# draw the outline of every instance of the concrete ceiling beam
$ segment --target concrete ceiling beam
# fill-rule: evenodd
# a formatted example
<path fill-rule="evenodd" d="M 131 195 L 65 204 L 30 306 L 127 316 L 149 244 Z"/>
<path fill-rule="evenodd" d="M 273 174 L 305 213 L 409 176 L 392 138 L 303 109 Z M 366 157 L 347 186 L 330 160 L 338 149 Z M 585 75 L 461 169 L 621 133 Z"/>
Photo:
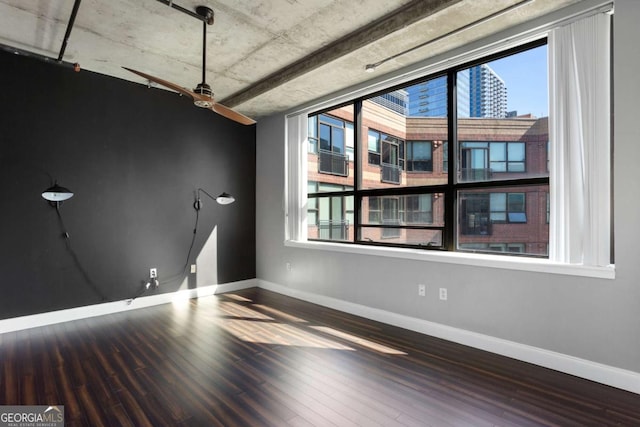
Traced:
<path fill-rule="evenodd" d="M 264 78 L 244 89 L 220 101 L 224 105 L 231 107 L 237 106 L 309 72 L 348 54 L 366 46 L 371 43 L 451 6 L 463 0 L 413 0 L 395 11 L 341 38 Z"/>

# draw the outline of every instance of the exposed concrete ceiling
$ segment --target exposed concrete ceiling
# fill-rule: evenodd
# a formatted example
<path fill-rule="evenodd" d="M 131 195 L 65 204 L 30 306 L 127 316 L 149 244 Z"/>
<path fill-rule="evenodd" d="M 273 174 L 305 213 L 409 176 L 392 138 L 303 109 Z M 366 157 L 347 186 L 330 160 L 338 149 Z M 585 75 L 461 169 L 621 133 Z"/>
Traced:
<path fill-rule="evenodd" d="M 417 46 L 519 3 L 523 5 L 486 22 L 386 62 L 383 71 L 390 72 L 472 41 L 580 1 L 574 0 L 456 0 L 174 0 L 173 4 L 192 11 L 199 5 L 210 7 L 215 12 L 215 23 L 207 28 L 207 82 L 212 86 L 217 100 L 247 115 L 257 118 L 288 109 L 372 78 L 364 69 L 366 64 L 374 63 Z M 191 89 L 201 80 L 202 42 L 202 22 L 165 4 L 162 0 L 83 0 L 81 4 L 62 61 L 80 64 L 83 69 L 145 84 L 142 78 L 123 70 L 122 66 L 139 70 Z M 17 48 L 56 59 L 59 54 L 75 0 L 42 1 L 38 0 L 0 0 L 0 44 Z"/>

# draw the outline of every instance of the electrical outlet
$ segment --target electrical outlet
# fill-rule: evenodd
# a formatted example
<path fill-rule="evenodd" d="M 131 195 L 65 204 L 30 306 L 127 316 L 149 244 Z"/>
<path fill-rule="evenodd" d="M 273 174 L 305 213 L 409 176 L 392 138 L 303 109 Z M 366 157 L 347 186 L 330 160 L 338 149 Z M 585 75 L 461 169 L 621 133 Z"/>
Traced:
<path fill-rule="evenodd" d="M 151 279 L 159 277 L 157 275 L 157 268 L 150 268 L 150 272 L 149 275 Z"/>
<path fill-rule="evenodd" d="M 439 288 L 439 299 L 443 301 L 448 299 L 448 295 L 447 288 Z"/>
<path fill-rule="evenodd" d="M 292 270 L 292 266 L 291 263 L 286 263 L 286 267 L 287 271 L 291 271 Z"/>
<path fill-rule="evenodd" d="M 195 264 L 191 264 L 190 272 L 193 274 L 197 272 L 197 265 Z"/>
<path fill-rule="evenodd" d="M 422 284 L 418 284 L 418 295 L 423 297 L 426 296 L 426 285 Z"/>

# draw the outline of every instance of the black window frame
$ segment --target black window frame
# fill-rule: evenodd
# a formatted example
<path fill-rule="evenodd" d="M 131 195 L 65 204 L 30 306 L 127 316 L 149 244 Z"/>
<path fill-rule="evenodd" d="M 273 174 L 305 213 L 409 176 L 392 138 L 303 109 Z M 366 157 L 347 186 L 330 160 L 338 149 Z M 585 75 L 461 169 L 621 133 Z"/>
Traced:
<path fill-rule="evenodd" d="M 466 190 L 483 189 L 492 192 L 512 192 L 513 187 L 538 186 L 550 186 L 548 176 L 535 177 L 517 176 L 524 175 L 523 170 L 513 174 L 507 173 L 496 180 L 463 180 L 456 177 L 459 161 L 458 155 L 460 148 L 457 129 L 457 73 L 471 67 L 521 53 L 547 44 L 547 39 L 543 38 L 466 63 L 455 66 L 443 71 L 357 98 L 347 102 L 329 107 L 309 114 L 309 116 L 319 115 L 346 105 L 352 105 L 354 113 L 354 168 L 356 177 L 353 190 L 347 192 L 308 194 L 309 198 L 324 197 L 331 195 L 354 196 L 354 233 L 352 241 L 340 241 L 340 243 L 365 245 L 398 247 L 457 252 L 465 252 L 464 247 L 457 248 L 457 235 L 459 227 L 458 195 Z M 445 76 L 447 77 L 447 120 L 448 134 L 446 139 L 447 149 L 447 157 L 442 164 L 447 166 L 447 184 L 390 188 L 362 189 L 360 181 L 362 162 L 371 164 L 369 155 L 361 159 L 359 152 L 361 143 L 360 132 L 362 125 L 362 103 L 382 94 Z M 428 193 L 432 197 L 444 197 L 444 225 L 414 226 L 406 224 L 399 225 L 364 223 L 360 217 L 363 197 L 374 197 L 408 195 L 420 195 Z M 361 231 L 366 228 L 386 228 L 436 230 L 442 232 L 441 243 L 436 245 L 412 244 L 402 244 L 390 242 L 372 241 L 360 238 Z M 548 255 L 536 255 L 527 253 L 522 256 L 548 258 Z M 525 144 L 525 172 L 526 170 L 526 142 Z M 509 255 L 521 255 L 513 253 Z M 519 143 L 523 141 L 512 141 Z"/>

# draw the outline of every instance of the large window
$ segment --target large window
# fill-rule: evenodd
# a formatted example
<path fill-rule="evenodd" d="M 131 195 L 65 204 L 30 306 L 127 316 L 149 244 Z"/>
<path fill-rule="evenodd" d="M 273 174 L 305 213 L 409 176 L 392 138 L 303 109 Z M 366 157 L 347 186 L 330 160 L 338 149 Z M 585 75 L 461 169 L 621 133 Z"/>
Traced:
<path fill-rule="evenodd" d="M 567 87 L 553 77 L 561 71 L 557 53 L 543 39 L 444 70 L 412 82 L 360 97 L 339 106 L 308 114 L 309 146 L 308 181 L 317 183 L 307 189 L 308 239 L 368 245 L 549 257 L 566 262 L 588 244 L 590 248 L 609 247 L 606 239 L 598 237 L 601 246 L 568 235 L 574 227 L 567 227 L 561 214 L 570 195 L 587 195 L 590 209 L 596 208 L 605 225 L 591 228 L 607 231 L 607 185 L 599 185 L 591 192 L 566 190 L 585 181 L 567 181 L 562 170 L 572 170 L 571 158 L 562 153 L 554 157 L 574 131 L 582 138 L 590 129 L 576 129 L 565 119 L 573 109 L 590 114 L 596 98 L 579 96 L 570 101 L 564 95 L 549 97 Z M 351 146 L 346 175 L 324 172 L 311 156 L 322 150 L 344 155 Z M 599 171 L 610 174 L 608 153 L 600 147 L 609 147 L 608 134 L 597 132 L 597 156 L 588 156 Z M 564 242 L 574 238 L 579 247 L 568 256 L 557 254 Z M 342 231 L 320 232 L 323 220 L 349 226 Z M 548 107 L 563 112 L 560 118 L 551 117 L 554 133 L 550 134 Z M 581 140 L 582 148 L 568 152 L 571 157 L 593 149 Z M 599 250 L 597 263 L 588 265 L 606 265 L 606 251 Z M 600 62 L 592 60 L 571 72 L 576 73 Z M 609 114 L 603 114 L 601 119 L 603 131 L 608 129 Z M 599 104 L 606 106 L 609 101 L 606 92 Z M 550 189 L 550 173 L 554 174 L 554 189 Z M 584 160 L 576 159 L 575 166 L 586 165 Z M 606 73 L 591 73 L 587 76 L 608 76 Z M 555 58 L 553 63 L 547 64 L 547 56 Z M 571 213 L 581 213 L 573 207 Z"/>
<path fill-rule="evenodd" d="M 308 213 L 309 239 L 452 250 L 515 253 L 546 257 L 549 238 L 545 212 L 548 189 L 547 146 L 549 140 L 545 110 L 542 116 L 533 115 L 547 106 L 547 96 L 517 99 L 510 105 L 507 88 L 517 94 L 517 87 L 533 87 L 537 94 L 546 94 L 546 44 L 537 45 L 451 70 L 445 74 L 367 98 L 357 99 L 351 104 L 309 116 L 309 147 L 317 147 L 318 160 L 310 157 L 309 169 Z M 389 108 L 385 101 L 399 93 L 406 94 L 404 108 Z M 536 80 L 511 69 L 523 65 L 542 76 Z M 343 156 L 337 166 L 335 160 L 323 163 L 323 155 Z M 456 96 L 457 110 L 449 109 L 448 100 Z M 349 160 L 354 162 L 353 173 L 349 176 Z M 346 155 L 347 147 L 354 147 L 351 155 Z"/>

